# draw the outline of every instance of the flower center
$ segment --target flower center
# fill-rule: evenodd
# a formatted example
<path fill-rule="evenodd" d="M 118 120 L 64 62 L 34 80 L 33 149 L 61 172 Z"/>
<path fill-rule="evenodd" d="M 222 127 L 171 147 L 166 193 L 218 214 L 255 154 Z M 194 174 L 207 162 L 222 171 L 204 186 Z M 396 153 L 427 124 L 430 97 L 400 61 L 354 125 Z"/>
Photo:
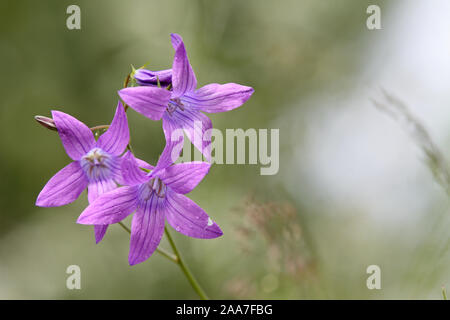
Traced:
<path fill-rule="evenodd" d="M 165 185 L 159 178 L 155 177 L 148 182 L 144 184 L 141 185 L 139 189 L 139 197 L 142 201 L 146 201 L 150 199 L 153 194 L 161 198 L 165 197 L 166 190 L 166 186 Z"/>
<path fill-rule="evenodd" d="M 184 106 L 180 99 L 181 98 L 177 98 L 169 100 L 169 103 L 167 109 L 166 109 L 170 116 L 178 107 L 181 111 L 184 111 Z"/>
<path fill-rule="evenodd" d="M 102 180 L 106 179 L 111 178 L 115 159 L 110 155 L 101 149 L 99 148 L 95 148 L 91 150 L 81 158 L 81 165 L 90 180 Z"/>

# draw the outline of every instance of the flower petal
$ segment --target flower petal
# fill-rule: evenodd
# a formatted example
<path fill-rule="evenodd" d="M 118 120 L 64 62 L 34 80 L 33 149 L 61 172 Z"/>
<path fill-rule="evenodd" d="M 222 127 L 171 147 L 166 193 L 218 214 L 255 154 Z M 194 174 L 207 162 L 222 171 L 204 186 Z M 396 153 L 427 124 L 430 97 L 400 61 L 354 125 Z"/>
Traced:
<path fill-rule="evenodd" d="M 210 164 L 205 162 L 191 162 L 187 163 L 182 163 L 171 166 L 165 169 L 158 173 L 158 177 L 168 186 L 177 193 L 186 194 L 193 190 L 209 171 L 210 167 Z"/>
<path fill-rule="evenodd" d="M 171 190 L 170 189 L 166 196 L 166 200 L 164 203 L 164 210 L 167 221 L 175 230 L 187 236 L 197 238 L 206 239 L 217 238 L 223 234 L 217 223 L 213 222 L 206 212 L 194 202 L 185 196 L 180 194 L 178 194 Z"/>
<path fill-rule="evenodd" d="M 153 174 L 171 165 L 178 159 L 183 147 L 184 136 L 183 129 L 180 129 L 180 135 L 176 136 L 171 134 L 174 132 L 175 128 L 172 123 L 167 121 L 163 121 L 163 128 L 166 140 L 166 144 L 164 149 L 159 158 Z"/>
<path fill-rule="evenodd" d="M 126 104 L 138 112 L 149 118 L 153 120 L 160 120 L 166 109 L 168 105 L 171 93 L 167 90 L 162 88 L 146 86 L 139 87 L 131 87 L 122 89 L 119 91 L 119 95 Z"/>
<path fill-rule="evenodd" d="M 95 225 L 104 225 L 116 223 L 124 219 L 136 209 L 137 205 L 138 188 L 135 186 L 130 187 L 121 187 L 101 195 L 83 211 L 77 221 L 77 223 Z"/>
<path fill-rule="evenodd" d="M 215 113 L 228 111 L 239 107 L 247 101 L 254 92 L 253 88 L 233 83 L 229 83 L 221 85 L 214 83 L 205 86 L 192 93 L 190 93 L 183 97 L 183 103 L 189 103 L 194 108 L 210 113 Z"/>
<path fill-rule="evenodd" d="M 131 186 L 141 184 L 146 182 L 150 180 L 148 176 L 144 171 L 139 168 L 137 160 L 129 150 L 122 158 L 121 168 L 122 176 L 123 181 L 125 185 L 129 185 Z"/>
<path fill-rule="evenodd" d="M 173 87 L 172 98 L 177 98 L 181 97 L 186 93 L 193 92 L 197 85 L 197 81 L 195 75 L 191 66 L 188 59 L 184 44 L 183 42 L 180 42 L 176 49 L 172 67 L 172 83 Z"/>
<path fill-rule="evenodd" d="M 88 186 L 88 199 L 89 203 L 93 203 L 99 196 L 117 188 L 117 186 L 113 179 L 106 180 L 102 180 L 98 181 L 90 182 Z M 102 240 L 107 230 L 108 225 L 95 225 L 94 227 L 95 235 L 95 239 L 97 244 Z"/>
<path fill-rule="evenodd" d="M 157 86 L 159 80 L 161 86 L 167 86 L 171 84 L 172 76 L 172 70 L 170 69 L 158 71 L 153 71 L 145 69 L 139 69 L 134 72 L 134 77 L 140 86 Z"/>
<path fill-rule="evenodd" d="M 122 167 L 122 163 L 123 157 L 117 157 L 116 165 L 117 165 L 119 169 L 113 171 L 113 180 L 118 184 L 124 186 L 122 185 L 127 185 L 123 177 Z M 145 161 L 137 158 L 135 158 L 136 163 L 139 168 L 143 168 L 149 170 L 153 170 L 154 168 L 153 166 L 149 164 Z"/>
<path fill-rule="evenodd" d="M 151 165 L 145 161 L 138 158 L 135 158 L 137 164 L 139 168 L 143 168 L 149 170 L 153 170 L 154 168 L 155 167 Z"/>
<path fill-rule="evenodd" d="M 181 36 L 175 33 L 172 33 L 171 36 L 171 42 L 174 49 L 175 50 L 177 50 L 178 46 L 182 43 L 183 43 L 183 40 Z"/>
<path fill-rule="evenodd" d="M 117 188 L 117 186 L 113 179 L 109 179 L 107 180 L 91 181 L 88 186 L 88 200 L 91 205 L 100 195 L 101 195 L 113 190 Z"/>
<path fill-rule="evenodd" d="M 124 181 L 121 168 L 122 160 L 123 157 L 116 157 L 114 164 L 114 168 L 112 174 L 112 178 L 117 184 L 121 186 L 126 185 Z"/>
<path fill-rule="evenodd" d="M 107 152 L 117 156 L 121 155 L 125 149 L 129 142 L 130 136 L 126 115 L 123 107 L 120 101 L 119 101 L 117 106 L 115 115 L 113 120 L 110 126 L 107 131 L 100 136 L 97 142 L 97 146 Z"/>
<path fill-rule="evenodd" d="M 174 128 L 182 128 L 195 147 L 202 152 L 206 159 L 210 161 L 211 155 L 211 136 L 212 122 L 208 117 L 199 111 L 191 108 L 186 107 L 184 111 L 176 109 L 170 116 L 167 112 L 163 117 L 163 126 Z M 169 124 L 165 124 L 164 122 L 169 122 Z"/>
<path fill-rule="evenodd" d="M 152 196 L 149 200 L 142 203 L 142 204 L 137 210 L 133 217 L 131 231 L 131 235 L 129 257 L 129 264 L 134 265 L 142 262 L 146 260 L 151 256 L 158 246 L 161 240 L 164 230 L 164 226 L 165 222 L 164 218 L 164 214 L 160 209 L 160 204 L 163 200 L 156 196 Z"/>
<path fill-rule="evenodd" d="M 95 139 L 91 130 L 86 125 L 75 118 L 65 113 L 58 111 L 52 111 L 52 116 L 64 147 L 69 157 L 75 160 L 79 160 L 82 156 L 90 151 L 95 145 Z"/>
<path fill-rule="evenodd" d="M 75 201 L 87 186 L 88 184 L 88 180 L 78 161 L 75 161 L 66 166 L 52 177 L 44 187 L 37 198 L 36 205 L 42 207 L 52 207 L 65 205 Z"/>
<path fill-rule="evenodd" d="M 94 225 L 94 229 L 95 237 L 96 244 L 98 244 L 103 238 L 107 230 L 109 225 Z"/>

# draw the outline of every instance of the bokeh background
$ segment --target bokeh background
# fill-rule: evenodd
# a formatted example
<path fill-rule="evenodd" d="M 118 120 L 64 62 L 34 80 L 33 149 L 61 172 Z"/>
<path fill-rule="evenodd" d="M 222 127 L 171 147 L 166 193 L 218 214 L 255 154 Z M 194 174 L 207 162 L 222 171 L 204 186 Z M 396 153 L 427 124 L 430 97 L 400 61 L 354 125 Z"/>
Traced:
<path fill-rule="evenodd" d="M 450 287 L 450 264 L 448 195 L 430 171 L 426 157 L 405 127 L 374 106 L 372 100 L 383 100 L 383 89 L 403 101 L 423 124 L 445 158 L 450 159 L 450 2 L 443 0 L 423 1 L 415 0 L 381 1 L 348 0 L 224 1 L 82 1 L 0 1 L 0 99 L 0 299 L 195 299 L 196 295 L 176 265 L 156 254 L 146 262 L 130 268 L 127 262 L 129 236 L 118 226 L 111 226 L 102 243 L 95 245 L 92 228 L 74 223 L 87 203 L 85 195 L 71 205 L 58 208 L 36 208 L 34 204 L 37 194 L 52 175 L 69 162 L 57 134 L 34 123 L 33 115 L 50 115 L 51 109 L 63 110 L 91 126 L 110 123 L 117 101 L 117 93 L 131 67 L 145 65 L 154 70 L 170 67 L 173 55 L 169 34 L 175 31 L 183 36 L 199 84 L 235 82 L 255 87 L 255 94 L 243 107 L 227 113 L 211 115 L 215 128 L 280 128 L 280 170 L 276 176 L 260 176 L 259 165 L 215 165 L 205 180 L 189 195 L 221 225 L 225 236 L 211 241 L 191 239 L 171 232 L 190 267 L 211 298 L 314 299 L 442 299 L 441 286 Z M 130 110 L 128 116 L 136 155 L 154 164 L 163 146 L 161 123 L 153 122 Z M 378 4 L 382 11 L 382 30 L 368 31 L 366 10 L 369 4 Z M 66 267 L 73 264 L 81 266 L 82 290 L 66 289 Z M 366 289 L 366 267 L 373 264 L 381 267 L 382 290 Z M 66 29 L 66 9 L 71 3 L 81 6 L 81 30 Z M 168 248 L 165 238 L 161 245 Z"/>

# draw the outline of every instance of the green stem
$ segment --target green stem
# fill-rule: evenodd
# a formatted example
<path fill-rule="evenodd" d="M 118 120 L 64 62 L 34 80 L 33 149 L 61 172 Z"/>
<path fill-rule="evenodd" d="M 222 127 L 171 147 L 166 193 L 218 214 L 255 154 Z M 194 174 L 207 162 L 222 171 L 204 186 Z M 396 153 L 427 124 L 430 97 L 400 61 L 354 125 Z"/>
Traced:
<path fill-rule="evenodd" d="M 124 82 L 123 88 L 127 88 L 130 80 L 130 75 L 132 74 L 128 74 Z M 124 111 L 127 112 L 128 106 L 124 101 L 123 105 L 124 107 Z"/>
<path fill-rule="evenodd" d="M 169 232 L 165 226 L 165 233 L 172 248 L 174 252 L 174 255 L 161 248 L 157 248 L 156 251 L 173 262 L 179 265 L 181 270 L 183 272 L 193 288 L 202 300 L 210 300 L 206 294 L 191 272 L 186 264 L 182 258 L 180 253 L 176 246 L 174 241 Z M 117 223 L 127 232 L 131 235 L 131 230 L 127 226 L 121 222 Z"/>
<path fill-rule="evenodd" d="M 206 294 L 201 287 L 193 275 L 190 271 L 188 267 L 185 263 L 180 254 L 176 246 L 174 241 L 171 236 L 167 228 L 165 226 L 165 233 L 172 248 L 175 254 L 178 258 L 178 264 L 193 288 L 203 301 L 204 300 L 209 300 L 208 296 Z"/>
<path fill-rule="evenodd" d="M 108 129 L 110 125 L 98 125 L 100 126 L 91 127 L 90 130 L 93 131 L 105 129 Z"/>
<path fill-rule="evenodd" d="M 173 262 L 178 264 L 179 262 L 179 261 L 178 257 L 172 254 L 164 249 L 160 248 L 157 248 L 156 251 L 160 254 L 167 258 Z M 117 223 L 127 232 L 130 234 L 131 234 L 131 230 L 121 222 Z"/>

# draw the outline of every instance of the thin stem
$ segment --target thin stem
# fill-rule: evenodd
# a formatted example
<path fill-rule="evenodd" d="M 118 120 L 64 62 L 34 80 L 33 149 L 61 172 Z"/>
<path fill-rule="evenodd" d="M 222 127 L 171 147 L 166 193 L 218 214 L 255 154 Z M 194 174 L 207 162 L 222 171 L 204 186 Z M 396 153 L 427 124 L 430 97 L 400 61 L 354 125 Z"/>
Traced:
<path fill-rule="evenodd" d="M 130 80 L 130 74 L 128 74 L 124 82 L 123 88 L 127 88 Z M 128 108 L 128 106 L 125 102 L 124 104 L 124 111 L 126 112 Z"/>
<path fill-rule="evenodd" d="M 172 254 L 164 249 L 161 248 L 157 248 L 156 251 L 173 262 L 177 264 L 179 263 L 179 261 L 178 257 Z M 121 222 L 117 223 L 127 232 L 130 234 L 131 234 L 131 230 L 124 224 Z"/>
<path fill-rule="evenodd" d="M 120 221 L 120 222 L 117 223 L 124 229 L 124 230 L 130 234 L 131 234 L 131 230 L 124 224 Z"/>
<path fill-rule="evenodd" d="M 124 86 L 122 87 L 126 88 L 128 85 L 130 78 L 130 74 L 128 74 L 124 82 Z"/>
<path fill-rule="evenodd" d="M 188 280 L 193 288 L 203 301 L 204 300 L 209 300 L 208 296 L 206 294 L 201 287 L 193 275 L 190 271 L 187 265 L 186 265 L 177 248 L 174 241 L 171 236 L 166 226 L 165 229 L 165 233 L 172 248 L 175 254 L 178 258 L 178 264 Z"/>
<path fill-rule="evenodd" d="M 442 295 L 444 300 L 447 300 L 446 288 L 444 287 L 442 287 Z"/>
<path fill-rule="evenodd" d="M 100 126 L 95 126 L 90 128 L 91 131 L 101 130 L 104 129 L 108 129 L 110 125 L 98 125 Z"/>

